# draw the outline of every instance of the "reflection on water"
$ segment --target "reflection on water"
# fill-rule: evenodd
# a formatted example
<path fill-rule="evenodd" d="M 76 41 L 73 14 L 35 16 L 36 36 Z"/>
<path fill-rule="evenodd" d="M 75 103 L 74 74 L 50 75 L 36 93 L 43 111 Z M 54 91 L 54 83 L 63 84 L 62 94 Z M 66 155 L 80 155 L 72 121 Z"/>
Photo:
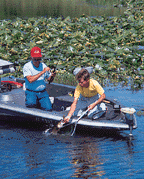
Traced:
<path fill-rule="evenodd" d="M 114 16 L 123 14 L 125 7 L 117 8 L 113 7 L 113 3 L 117 3 L 120 1 L 114 0 L 106 0 L 108 1 L 103 0 L 99 1 L 99 0 L 94 1 L 84 0 L 40 0 L 42 1 L 36 0 L 32 1 L 26 0 L 1 0 L 0 3 L 0 19 L 14 19 L 17 17 L 36 17 L 40 16 L 53 17 L 57 17 L 61 16 L 65 18 L 65 17 L 70 16 L 71 18 L 75 17 L 79 17 L 84 14 L 88 15 L 89 16 L 99 16 L 103 15 L 110 16 Z"/>
<path fill-rule="evenodd" d="M 75 149 L 71 150 L 72 159 L 71 163 L 74 165 L 75 171 L 72 177 L 81 178 L 100 178 L 107 175 L 107 165 L 110 164 L 112 168 L 111 167 L 111 171 L 113 169 L 112 165 L 115 165 L 113 166 L 117 165 L 114 163 L 112 164 L 112 162 L 116 162 L 117 163 L 118 158 L 117 154 L 122 155 L 124 153 L 123 149 L 127 151 L 127 154 L 128 160 L 126 159 L 127 164 L 130 165 L 130 163 L 129 158 L 133 157 L 134 152 L 133 149 L 134 144 L 133 143 L 134 138 L 130 138 L 126 135 L 122 135 L 118 132 L 117 132 L 113 135 L 109 136 L 109 133 L 105 134 L 102 138 L 102 135 L 99 135 L 99 137 L 95 137 L 95 139 L 91 136 L 92 137 L 87 137 L 83 138 L 82 136 L 78 138 L 75 138 L 73 142 L 74 148 Z M 123 156 L 120 157 L 123 158 Z"/>
<path fill-rule="evenodd" d="M 105 174 L 105 173 L 102 166 L 103 163 L 102 162 L 101 156 L 99 154 L 99 149 L 98 144 L 90 140 L 85 140 L 83 139 L 79 141 L 80 142 L 76 144 L 75 148 L 72 152 L 72 158 L 73 156 L 71 163 L 74 165 L 75 171 L 72 177 L 82 178 L 86 178 L 99 176 L 99 177 Z"/>

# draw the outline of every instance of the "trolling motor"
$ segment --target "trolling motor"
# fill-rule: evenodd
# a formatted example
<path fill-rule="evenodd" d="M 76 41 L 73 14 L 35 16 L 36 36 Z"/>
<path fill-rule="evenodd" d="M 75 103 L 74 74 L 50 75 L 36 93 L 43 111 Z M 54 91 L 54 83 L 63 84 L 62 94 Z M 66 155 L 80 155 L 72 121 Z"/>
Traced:
<path fill-rule="evenodd" d="M 130 131 L 130 134 L 128 135 L 132 136 L 132 133 L 134 122 L 135 117 L 134 114 L 136 111 L 134 108 L 127 107 L 121 108 L 121 106 L 117 104 L 113 104 L 114 112 L 117 113 L 123 112 L 125 115 L 126 119 L 127 119 Z"/>
<path fill-rule="evenodd" d="M 121 108 L 121 112 L 125 113 L 126 118 L 128 121 L 129 126 L 130 130 L 130 134 L 128 135 L 132 136 L 133 122 L 135 119 L 135 115 L 133 114 L 137 111 L 133 108 L 125 107 L 127 108 Z"/>
<path fill-rule="evenodd" d="M 112 103 L 113 107 L 114 113 L 122 113 L 120 112 L 124 113 L 126 119 L 129 126 L 130 132 L 130 134 L 128 135 L 132 136 L 132 132 L 134 124 L 134 121 L 136 124 L 136 119 L 134 113 L 137 111 L 133 108 L 127 107 L 120 108 L 122 107 L 118 104 Z M 104 102 L 109 103 L 111 102 L 109 101 L 103 100 Z M 137 124 L 136 125 L 137 127 Z"/>

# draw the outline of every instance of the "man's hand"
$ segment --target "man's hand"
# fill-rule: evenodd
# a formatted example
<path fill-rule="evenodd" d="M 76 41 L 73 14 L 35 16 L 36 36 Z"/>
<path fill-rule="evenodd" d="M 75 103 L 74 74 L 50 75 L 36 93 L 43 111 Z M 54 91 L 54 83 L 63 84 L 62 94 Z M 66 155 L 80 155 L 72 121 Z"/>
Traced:
<path fill-rule="evenodd" d="M 49 84 L 53 81 L 55 76 L 56 76 L 56 72 L 52 72 L 50 77 L 48 78 Z"/>
<path fill-rule="evenodd" d="M 45 73 L 46 72 L 51 70 L 49 69 L 51 68 L 48 67 L 44 68 L 43 72 Z"/>
<path fill-rule="evenodd" d="M 56 76 L 56 72 L 52 72 L 51 75 L 51 76 L 55 77 Z"/>

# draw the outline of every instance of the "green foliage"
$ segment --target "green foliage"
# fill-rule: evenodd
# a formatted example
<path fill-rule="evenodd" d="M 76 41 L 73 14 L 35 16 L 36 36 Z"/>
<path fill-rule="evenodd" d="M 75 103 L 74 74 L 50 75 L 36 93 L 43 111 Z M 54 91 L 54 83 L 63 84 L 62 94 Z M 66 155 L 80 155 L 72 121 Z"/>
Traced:
<path fill-rule="evenodd" d="M 80 66 L 94 66 L 94 75 L 102 82 L 109 81 L 115 83 L 122 82 L 125 86 L 130 81 L 136 87 L 141 87 L 144 81 L 144 51 L 138 49 L 139 46 L 144 46 L 144 18 L 143 14 L 144 10 L 144 5 L 139 1 L 133 1 L 127 1 L 127 9 L 123 16 L 117 17 L 88 17 L 84 15 L 79 18 L 73 18 L 67 17 L 66 19 L 58 18 L 36 18 L 22 19 L 18 18 L 14 20 L 4 20 L 0 22 L 0 58 L 14 62 L 19 62 L 19 71 L 22 71 L 22 66 L 26 63 L 30 56 L 30 49 L 34 46 L 39 46 L 42 50 L 44 61 L 47 65 L 52 64 L 58 64 L 60 69 L 64 70 L 72 74 L 73 68 Z"/>

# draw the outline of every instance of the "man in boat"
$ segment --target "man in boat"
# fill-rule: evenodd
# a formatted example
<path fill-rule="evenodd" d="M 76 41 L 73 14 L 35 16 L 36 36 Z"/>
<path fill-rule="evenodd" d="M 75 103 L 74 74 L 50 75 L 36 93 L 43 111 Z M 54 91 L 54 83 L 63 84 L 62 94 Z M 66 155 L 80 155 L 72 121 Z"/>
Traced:
<path fill-rule="evenodd" d="M 78 82 L 78 84 L 75 90 L 74 95 L 74 100 L 71 106 L 70 110 L 68 114 L 64 119 L 64 123 L 69 122 L 72 115 L 81 116 L 87 106 L 89 110 L 88 114 L 88 118 L 91 118 L 96 119 L 102 115 L 106 109 L 106 107 L 104 103 L 102 103 L 106 96 L 104 92 L 104 90 L 99 83 L 95 80 L 90 78 L 90 75 L 91 71 L 88 66 L 87 68 L 76 68 L 74 71 L 74 75 L 76 75 L 76 78 Z"/>
<path fill-rule="evenodd" d="M 25 94 L 26 97 L 25 102 L 26 107 L 33 107 L 40 108 L 44 110 L 52 110 L 52 105 L 48 94 L 46 90 L 46 85 L 45 81 L 46 77 L 48 80 L 54 79 L 56 73 L 52 73 L 50 72 L 50 68 L 46 66 L 47 65 L 42 62 L 41 63 L 42 58 L 41 49 L 38 47 L 33 47 L 31 50 L 31 58 L 32 60 L 24 65 L 23 69 L 23 73 L 25 80 L 25 85 L 26 89 Z"/>

